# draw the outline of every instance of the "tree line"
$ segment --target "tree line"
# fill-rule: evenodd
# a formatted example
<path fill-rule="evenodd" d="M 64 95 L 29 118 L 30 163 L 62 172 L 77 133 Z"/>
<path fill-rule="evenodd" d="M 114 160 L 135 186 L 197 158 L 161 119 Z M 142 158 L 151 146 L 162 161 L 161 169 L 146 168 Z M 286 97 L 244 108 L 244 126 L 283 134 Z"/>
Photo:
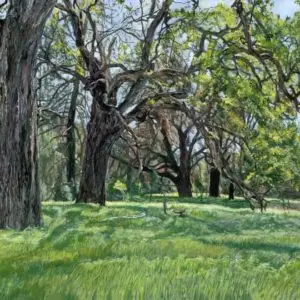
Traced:
<path fill-rule="evenodd" d="M 63 196 L 63 183 L 66 179 L 70 197 L 78 202 L 93 202 L 105 206 L 108 181 L 110 177 L 120 178 L 125 169 L 128 186 L 145 178 L 161 178 L 173 184 L 181 197 L 192 197 L 192 185 L 201 186 L 201 168 L 209 166 L 211 181 L 211 194 L 217 196 L 220 176 L 228 180 L 232 194 L 234 186 L 252 205 L 253 201 L 258 203 L 262 209 L 266 206 L 265 195 L 273 189 L 299 189 L 299 134 L 297 113 L 299 101 L 299 13 L 285 20 L 272 13 L 272 1 L 247 1 L 237 0 L 230 6 L 220 4 L 212 8 L 203 8 L 200 1 L 187 1 L 179 5 L 170 0 L 130 3 L 126 1 L 52 1 L 38 0 L 20 3 L 12 0 L 0 5 L 0 56 L 0 227 L 22 228 L 40 223 L 41 192 L 52 190 L 54 198 Z"/>

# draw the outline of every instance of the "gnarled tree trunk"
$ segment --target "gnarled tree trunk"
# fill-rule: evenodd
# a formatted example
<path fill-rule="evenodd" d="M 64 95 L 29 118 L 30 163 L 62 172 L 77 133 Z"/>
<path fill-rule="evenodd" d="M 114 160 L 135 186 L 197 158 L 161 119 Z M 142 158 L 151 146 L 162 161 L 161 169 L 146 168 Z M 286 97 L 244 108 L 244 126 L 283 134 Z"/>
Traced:
<path fill-rule="evenodd" d="M 36 104 L 33 98 L 31 86 L 34 61 L 38 44 L 46 19 L 54 5 L 55 1 L 51 0 L 39 0 L 34 1 L 10 1 L 10 5 L 6 19 L 0 21 L 0 228 L 13 228 L 20 229 L 30 226 L 40 225 L 40 194 L 37 170 L 36 117 Z"/>
<path fill-rule="evenodd" d="M 187 146 L 188 131 L 183 131 L 181 127 L 177 127 L 178 137 L 179 137 L 180 159 L 180 165 L 178 171 L 177 181 L 176 186 L 178 191 L 179 197 L 192 197 L 192 193 L 191 174 L 191 165 L 190 167 L 191 159 L 191 153 L 189 153 L 188 144 Z"/>
<path fill-rule="evenodd" d="M 214 197 L 219 197 L 220 195 L 219 189 L 220 181 L 220 173 L 218 169 L 216 168 L 212 168 L 210 171 L 210 179 L 209 192 L 209 196 Z"/>
<path fill-rule="evenodd" d="M 103 206 L 105 205 L 106 197 L 106 181 L 108 162 L 113 145 L 122 133 L 123 125 L 119 117 L 116 113 L 113 108 L 109 109 L 109 107 L 105 109 L 99 105 L 95 100 L 92 106 L 91 119 L 88 125 L 88 130 L 86 142 L 85 155 L 83 163 L 79 193 L 77 198 L 77 202 L 87 202 L 98 203 Z"/>

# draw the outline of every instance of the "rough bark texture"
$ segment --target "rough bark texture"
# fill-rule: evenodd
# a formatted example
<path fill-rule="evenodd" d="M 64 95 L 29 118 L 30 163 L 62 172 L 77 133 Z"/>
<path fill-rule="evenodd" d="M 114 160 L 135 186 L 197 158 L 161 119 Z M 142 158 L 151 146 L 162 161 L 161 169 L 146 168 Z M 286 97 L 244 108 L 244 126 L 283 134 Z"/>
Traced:
<path fill-rule="evenodd" d="M 180 159 L 180 164 L 178 169 L 178 173 L 176 186 L 178 191 L 179 197 L 192 197 L 192 186 L 190 177 L 191 175 L 191 165 L 190 167 L 191 159 L 191 154 L 189 150 L 187 141 L 188 135 L 188 131 L 183 131 L 181 127 L 177 127 L 177 131 L 179 139 Z"/>
<path fill-rule="evenodd" d="M 178 192 L 179 197 L 192 197 L 192 186 L 190 178 L 190 173 L 181 174 L 183 173 L 181 173 L 178 178 L 176 183 L 176 187 Z"/>
<path fill-rule="evenodd" d="M 210 171 L 210 181 L 209 192 L 209 196 L 214 197 L 219 197 L 220 195 L 219 189 L 220 181 L 220 173 L 218 169 L 214 168 L 213 167 Z"/>
<path fill-rule="evenodd" d="M 88 125 L 88 130 L 86 144 L 84 161 L 83 162 L 80 186 L 77 202 L 89 202 L 98 203 L 101 205 L 105 205 L 106 197 L 106 187 L 105 183 L 106 179 L 109 159 L 112 147 L 115 142 L 119 137 L 122 131 L 123 127 L 119 117 L 113 109 L 105 109 L 101 108 L 98 102 L 94 101 L 92 106 L 91 119 Z"/>
<path fill-rule="evenodd" d="M 13 228 L 20 229 L 30 226 L 40 225 L 40 194 L 37 170 L 36 117 L 36 104 L 33 98 L 31 86 L 33 65 L 38 43 L 47 17 L 56 2 L 52 0 L 39 0 L 34 1 L 12 1 L 6 19 L 0 21 L 0 228 Z"/>
<path fill-rule="evenodd" d="M 73 199 L 74 201 L 76 198 L 76 190 L 77 192 L 76 183 L 76 145 L 75 130 L 75 126 L 74 121 L 75 123 L 76 107 L 77 99 L 79 91 L 79 81 L 76 80 L 74 84 L 68 116 L 67 129 L 67 137 L 66 135 L 67 143 L 66 147 L 67 167 L 67 178 L 69 187 L 70 187 Z"/>
<path fill-rule="evenodd" d="M 231 182 L 229 186 L 229 195 L 228 193 L 229 197 L 228 195 L 229 200 L 233 200 L 234 198 L 234 184 Z"/>

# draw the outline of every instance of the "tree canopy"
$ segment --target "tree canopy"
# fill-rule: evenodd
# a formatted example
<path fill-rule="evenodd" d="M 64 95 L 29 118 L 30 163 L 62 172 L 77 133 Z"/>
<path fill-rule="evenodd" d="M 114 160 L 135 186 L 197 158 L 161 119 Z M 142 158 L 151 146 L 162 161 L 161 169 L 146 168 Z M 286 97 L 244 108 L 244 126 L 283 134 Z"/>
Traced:
<path fill-rule="evenodd" d="M 5 106 L 5 100 L 1 100 L 2 121 L 14 119 L 1 134 L 8 137 L 6 131 L 23 124 L 26 134 L 8 133 L 14 139 L 27 143 L 28 151 L 34 142 L 37 122 L 39 147 L 41 184 L 35 178 L 36 190 L 41 186 L 44 197 L 81 202 L 94 202 L 105 206 L 107 186 L 113 173 L 116 180 L 124 180 L 124 172 L 119 172 L 116 164 L 136 173 L 135 181 L 143 184 L 147 172 L 169 179 L 181 196 L 191 196 L 195 185 L 208 186 L 209 170 L 217 170 L 223 178 L 223 189 L 231 182 L 243 197 L 260 201 L 268 193 L 286 189 L 297 191 L 299 187 L 299 122 L 298 110 L 300 93 L 299 11 L 284 19 L 272 12 L 273 1 L 232 1 L 231 5 L 221 3 L 209 8 L 202 6 L 201 1 L 108 1 L 88 0 L 80 1 L 62 0 L 58 1 L 38 1 L 22 5 L 12 1 L 5 1 L 1 6 L 1 78 L 1 91 L 6 91 L 10 85 L 20 86 L 26 84 L 16 99 L 25 99 L 16 114 Z M 8 43 L 10 35 L 13 43 L 20 37 L 29 38 L 25 43 L 27 50 L 18 49 Z M 12 76 L 10 64 L 14 65 L 16 74 L 23 74 L 24 78 Z M 3 139 L 3 149 L 12 149 L 12 144 Z M 23 107 L 29 111 L 18 120 L 13 117 L 24 112 Z M 35 160 L 27 166 L 30 174 L 35 167 Z M 7 155 L 1 154 L 1 166 L 5 165 Z M 4 203 L 8 194 L 2 193 Z M 1 93 L 1 99 L 6 99 L 6 94 Z M 25 91 L 24 97 L 19 96 Z"/>

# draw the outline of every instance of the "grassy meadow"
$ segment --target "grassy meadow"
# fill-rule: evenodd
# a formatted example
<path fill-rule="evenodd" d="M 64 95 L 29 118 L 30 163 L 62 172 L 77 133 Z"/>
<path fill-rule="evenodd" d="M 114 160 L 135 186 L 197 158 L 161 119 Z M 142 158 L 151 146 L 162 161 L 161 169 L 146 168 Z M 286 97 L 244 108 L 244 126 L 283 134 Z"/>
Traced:
<path fill-rule="evenodd" d="M 271 208 L 264 214 L 253 212 L 241 201 L 194 199 L 192 203 L 183 202 L 179 203 L 170 198 L 168 216 L 163 213 L 161 199 L 156 198 L 157 202 L 108 202 L 107 207 L 101 208 L 95 205 L 78 205 L 71 203 L 48 202 L 43 204 L 43 227 L 38 229 L 30 229 L 20 232 L 10 230 L 0 231 L 0 300 L 35 299 L 73 300 L 78 299 L 189 299 L 244 299 L 279 300 L 300 299 L 300 211 Z M 186 209 L 186 216 L 181 218 L 171 211 L 175 209 Z"/>

